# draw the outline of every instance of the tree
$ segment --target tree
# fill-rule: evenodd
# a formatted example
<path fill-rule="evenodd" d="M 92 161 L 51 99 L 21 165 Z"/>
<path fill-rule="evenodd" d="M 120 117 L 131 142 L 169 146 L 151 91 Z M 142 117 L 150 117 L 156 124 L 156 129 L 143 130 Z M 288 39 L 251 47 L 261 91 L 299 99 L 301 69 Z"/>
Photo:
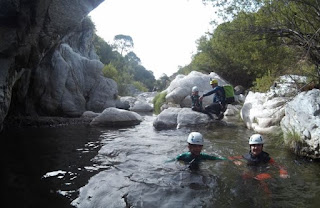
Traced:
<path fill-rule="evenodd" d="M 95 47 L 97 55 L 99 56 L 101 62 L 105 64 L 109 64 L 111 61 L 115 59 L 117 55 L 116 54 L 113 50 L 113 48 L 100 37 L 95 34 L 94 36 L 93 43 Z"/>
<path fill-rule="evenodd" d="M 141 60 L 140 59 L 135 53 L 131 51 L 132 52 L 130 52 L 125 56 L 126 60 L 128 60 L 130 62 L 134 62 L 138 64 L 141 64 Z"/>
<path fill-rule="evenodd" d="M 164 72 L 158 80 L 156 80 L 156 85 L 157 91 L 161 91 L 165 89 L 168 85 L 170 81 L 169 77 L 168 77 Z"/>
<path fill-rule="evenodd" d="M 134 46 L 133 39 L 132 40 L 131 36 L 119 34 L 114 37 L 114 45 L 117 50 L 118 50 L 121 55 L 123 55 L 123 52 L 127 52 L 131 50 Z"/>
<path fill-rule="evenodd" d="M 258 34 L 263 36 L 271 41 L 281 39 L 283 45 L 290 47 L 294 47 L 299 55 L 301 60 L 308 60 L 316 66 L 314 71 L 310 71 L 313 77 L 317 78 L 320 84 L 320 72 L 319 68 L 320 62 L 320 47 L 318 47 L 320 40 L 320 13 L 319 0 L 253 0 L 249 1 L 237 0 L 231 0 L 226 4 L 227 1 L 222 1 L 221 8 L 225 9 L 226 14 L 230 14 L 239 15 L 240 11 L 244 11 L 246 13 L 251 13 L 250 9 L 254 7 L 247 6 L 248 2 L 258 6 L 256 7 L 257 15 L 261 18 L 257 21 L 254 21 L 247 25 L 246 29 L 253 34 Z"/>

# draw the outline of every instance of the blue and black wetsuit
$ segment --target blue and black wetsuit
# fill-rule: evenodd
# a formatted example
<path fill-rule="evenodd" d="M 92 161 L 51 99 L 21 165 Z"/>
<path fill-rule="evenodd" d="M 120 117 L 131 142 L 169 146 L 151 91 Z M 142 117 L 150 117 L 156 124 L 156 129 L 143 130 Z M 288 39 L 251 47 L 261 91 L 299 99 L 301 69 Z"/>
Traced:
<path fill-rule="evenodd" d="M 216 86 L 210 91 L 204 94 L 203 93 L 203 97 L 208 96 L 212 94 L 216 94 L 213 97 L 213 103 L 208 106 L 205 107 L 206 112 L 215 113 L 213 114 L 219 115 L 222 109 L 224 109 L 226 105 L 225 100 L 225 92 L 223 87 L 221 86 Z"/>
<path fill-rule="evenodd" d="M 257 156 L 255 156 L 250 152 L 244 155 L 243 154 L 243 158 L 247 161 L 247 165 L 254 166 L 256 166 L 262 164 L 272 163 L 274 162 L 272 158 L 269 155 L 269 154 L 263 151 Z"/>

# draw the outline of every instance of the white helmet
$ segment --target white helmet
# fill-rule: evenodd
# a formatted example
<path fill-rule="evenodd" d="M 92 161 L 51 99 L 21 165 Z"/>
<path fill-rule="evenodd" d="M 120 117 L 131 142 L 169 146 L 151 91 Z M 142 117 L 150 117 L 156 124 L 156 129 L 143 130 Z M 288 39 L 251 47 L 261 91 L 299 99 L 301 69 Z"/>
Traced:
<path fill-rule="evenodd" d="M 264 144 L 264 142 L 263 137 L 259 134 L 254 134 L 250 137 L 249 141 L 249 145 L 256 144 Z"/>
<path fill-rule="evenodd" d="M 188 137 L 187 142 L 190 144 L 203 145 L 204 141 L 203 143 L 203 137 L 201 133 L 197 132 L 191 132 Z"/>
<path fill-rule="evenodd" d="M 198 88 L 199 87 L 195 86 L 192 88 L 192 92 L 199 92 Z"/>

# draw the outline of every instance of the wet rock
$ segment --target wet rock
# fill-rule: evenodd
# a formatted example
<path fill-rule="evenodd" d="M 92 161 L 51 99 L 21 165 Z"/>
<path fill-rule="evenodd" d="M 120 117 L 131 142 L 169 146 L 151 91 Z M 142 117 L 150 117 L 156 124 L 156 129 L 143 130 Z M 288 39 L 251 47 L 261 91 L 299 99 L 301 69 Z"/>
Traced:
<path fill-rule="evenodd" d="M 277 84 L 271 87 L 269 91 L 265 93 L 255 92 L 250 91 L 246 97 L 246 98 L 240 113 L 241 117 L 248 129 L 252 129 L 259 133 L 270 133 L 281 132 L 280 122 L 285 115 L 285 107 L 287 102 L 294 96 L 298 93 L 298 90 L 296 84 L 300 83 L 300 84 L 306 81 L 306 77 L 293 75 L 287 75 L 279 77 Z"/>
<path fill-rule="evenodd" d="M 134 112 L 123 110 L 112 107 L 104 110 L 100 115 L 96 117 L 91 121 L 90 125 L 97 126 L 107 126 L 116 127 L 127 126 L 131 126 L 139 124 L 142 120 L 142 117 L 138 114 Z"/>
<path fill-rule="evenodd" d="M 161 112 L 154 121 L 153 124 L 153 126 L 157 129 L 162 130 L 160 129 L 165 129 L 176 128 L 177 126 L 177 121 L 178 113 L 183 109 L 179 108 L 168 108 Z"/>
<path fill-rule="evenodd" d="M 96 113 L 92 111 L 85 111 L 82 115 L 81 117 L 84 118 L 89 118 L 90 119 L 91 118 L 92 119 L 100 115 L 100 113 Z"/>
<path fill-rule="evenodd" d="M 130 105 L 129 110 L 137 112 L 149 112 L 153 111 L 153 102 L 152 104 L 153 99 L 157 93 L 158 92 L 147 92 L 139 94 L 135 97 L 128 96 L 124 97 L 121 97 L 120 100 L 122 102 L 126 102 Z"/>
<path fill-rule="evenodd" d="M 252 129 L 259 133 L 272 133 L 276 131 L 281 131 L 279 124 L 284 115 L 284 106 L 288 98 L 280 98 L 271 99 L 266 93 L 250 92 L 249 93 L 246 98 L 244 105 L 243 105 L 240 113 L 241 117 L 248 129 Z"/>
<path fill-rule="evenodd" d="M 320 158 L 320 116 L 320 89 L 313 89 L 313 90 L 301 93 L 288 103 L 285 109 L 285 116 L 281 122 L 281 128 L 284 134 L 285 143 L 295 150 L 297 154 L 314 158 Z"/>
<path fill-rule="evenodd" d="M 153 111 L 153 106 L 148 103 L 145 101 L 137 101 L 133 104 L 135 105 L 129 109 L 136 112 L 149 112 Z"/>
<path fill-rule="evenodd" d="M 191 108 L 175 108 L 169 107 L 171 108 L 166 109 L 160 113 L 154 121 L 153 125 L 157 130 L 165 129 L 180 128 L 190 126 L 204 125 L 209 123 L 213 121 L 206 114 L 198 112 L 191 110 Z"/>

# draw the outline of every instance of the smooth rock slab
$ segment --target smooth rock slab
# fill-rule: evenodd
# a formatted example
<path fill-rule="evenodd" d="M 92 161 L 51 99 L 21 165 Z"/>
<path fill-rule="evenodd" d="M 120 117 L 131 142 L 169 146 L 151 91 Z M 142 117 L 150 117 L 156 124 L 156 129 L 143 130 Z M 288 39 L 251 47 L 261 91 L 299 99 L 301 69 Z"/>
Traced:
<path fill-rule="evenodd" d="M 137 113 L 125 110 L 119 109 L 113 107 L 105 109 L 99 116 L 98 116 L 94 118 L 90 124 L 90 125 L 99 126 L 110 126 L 114 127 L 129 126 L 137 125 L 138 124 L 142 121 L 142 117 Z"/>

